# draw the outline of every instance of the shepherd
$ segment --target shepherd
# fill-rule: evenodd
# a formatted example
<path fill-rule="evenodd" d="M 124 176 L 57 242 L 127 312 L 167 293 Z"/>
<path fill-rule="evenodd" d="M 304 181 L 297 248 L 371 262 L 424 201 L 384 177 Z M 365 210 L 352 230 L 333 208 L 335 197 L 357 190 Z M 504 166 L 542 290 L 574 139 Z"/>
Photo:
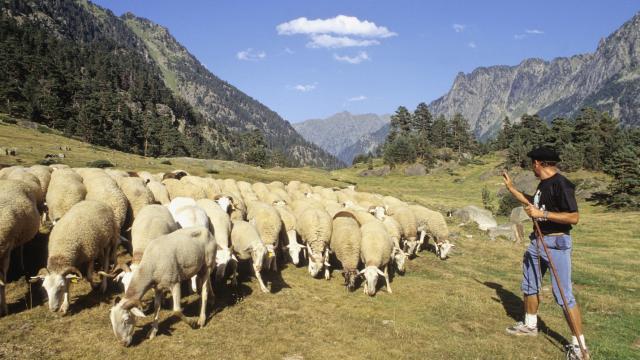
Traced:
<path fill-rule="evenodd" d="M 515 198 L 523 204 L 526 212 L 534 221 L 534 229 L 530 236 L 531 242 L 524 254 L 522 268 L 523 276 L 521 286 L 524 298 L 525 322 L 519 322 L 506 329 L 507 333 L 516 336 L 536 336 L 538 332 L 537 315 L 542 277 L 550 266 L 555 267 L 555 275 L 551 279 L 554 298 L 563 309 L 565 317 L 573 333 L 572 342 L 567 349 L 568 359 L 588 359 L 589 355 L 586 346 L 582 329 L 581 315 L 572 291 L 571 268 L 572 238 L 570 234 L 573 225 L 577 224 L 579 220 L 578 206 L 575 196 L 575 185 L 560 173 L 555 165 L 561 160 L 556 151 L 547 147 L 539 147 L 526 154 L 531 160 L 532 169 L 536 177 L 540 179 L 534 196 L 529 196 L 517 190 L 507 172 L 503 171 L 503 180 L 506 187 Z M 536 236 L 536 227 L 538 227 L 542 244 Z"/>

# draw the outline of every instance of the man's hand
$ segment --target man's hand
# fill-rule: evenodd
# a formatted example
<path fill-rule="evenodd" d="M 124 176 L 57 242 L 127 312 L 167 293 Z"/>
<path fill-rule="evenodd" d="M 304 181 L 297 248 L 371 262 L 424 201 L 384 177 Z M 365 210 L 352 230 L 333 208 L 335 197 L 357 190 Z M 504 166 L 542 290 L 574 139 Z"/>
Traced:
<path fill-rule="evenodd" d="M 510 190 L 513 188 L 513 183 L 509 175 L 506 170 L 503 170 L 502 177 L 503 175 L 503 181 L 509 191 Z"/>
<path fill-rule="evenodd" d="M 535 219 L 537 218 L 541 218 L 544 216 L 544 212 L 541 210 L 536 208 L 534 205 L 530 204 L 526 206 L 524 206 L 524 209 L 528 216 Z"/>

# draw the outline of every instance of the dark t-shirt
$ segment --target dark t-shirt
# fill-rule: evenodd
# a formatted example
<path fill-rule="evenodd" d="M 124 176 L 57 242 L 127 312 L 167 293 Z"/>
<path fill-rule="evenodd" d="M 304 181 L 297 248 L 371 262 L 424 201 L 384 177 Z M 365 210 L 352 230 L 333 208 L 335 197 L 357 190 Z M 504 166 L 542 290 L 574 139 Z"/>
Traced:
<path fill-rule="evenodd" d="M 552 212 L 567 212 L 569 213 L 578 212 L 578 208 L 575 196 L 575 185 L 560 173 L 556 173 L 555 175 L 540 182 L 533 197 L 526 195 L 529 201 L 540 210 Z M 572 226 L 568 224 L 562 224 L 547 220 L 540 219 L 539 224 L 543 234 L 558 233 L 564 233 L 569 234 Z"/>

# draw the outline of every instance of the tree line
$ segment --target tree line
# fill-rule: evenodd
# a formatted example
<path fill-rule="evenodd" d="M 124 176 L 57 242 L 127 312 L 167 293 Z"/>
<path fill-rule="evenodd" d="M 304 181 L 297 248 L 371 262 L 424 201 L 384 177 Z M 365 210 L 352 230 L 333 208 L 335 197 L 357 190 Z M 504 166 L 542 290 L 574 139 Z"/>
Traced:
<path fill-rule="evenodd" d="M 466 153 L 476 153 L 480 150 L 480 146 L 470 130 L 468 122 L 461 114 L 455 114 L 451 119 L 447 119 L 442 115 L 434 117 L 425 103 L 420 103 L 412 114 L 404 105 L 399 107 L 391 117 L 390 130 L 384 143 L 379 147 L 378 154 L 382 155 L 384 162 L 392 167 L 401 163 L 413 163 L 417 161 L 428 167 L 433 166 L 438 159 L 449 160 L 454 157 L 460 158 Z"/>
<path fill-rule="evenodd" d="M 572 171 L 583 169 L 595 171 L 602 171 L 612 176 L 613 180 L 606 192 L 596 193 L 593 200 L 610 208 L 640 209 L 640 129 L 636 127 L 622 127 L 618 119 L 613 117 L 607 112 L 600 112 L 592 108 L 583 108 L 573 119 L 555 118 L 549 124 L 537 115 L 522 115 L 520 123 L 512 123 L 507 116 L 503 121 L 501 129 L 496 138 L 486 145 L 489 150 L 507 150 L 506 167 L 519 166 L 525 168 L 530 167 L 530 160 L 526 155 L 533 147 L 546 146 L 554 148 L 560 155 L 562 161 L 558 164 L 561 170 Z"/>

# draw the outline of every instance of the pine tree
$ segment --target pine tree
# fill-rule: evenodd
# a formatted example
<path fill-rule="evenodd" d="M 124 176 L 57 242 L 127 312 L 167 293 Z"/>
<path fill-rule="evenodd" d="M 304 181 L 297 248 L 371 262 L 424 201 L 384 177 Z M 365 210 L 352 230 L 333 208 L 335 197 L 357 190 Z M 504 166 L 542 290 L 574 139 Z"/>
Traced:
<path fill-rule="evenodd" d="M 439 115 L 434 121 L 432 129 L 432 135 L 431 142 L 433 146 L 437 148 L 448 147 L 449 143 L 448 123 L 444 115 Z"/>
<path fill-rule="evenodd" d="M 634 147 L 629 144 L 614 152 L 605 170 L 615 178 L 608 188 L 608 193 L 605 202 L 609 208 L 618 209 L 624 208 L 631 210 L 640 209 L 640 149 Z"/>

